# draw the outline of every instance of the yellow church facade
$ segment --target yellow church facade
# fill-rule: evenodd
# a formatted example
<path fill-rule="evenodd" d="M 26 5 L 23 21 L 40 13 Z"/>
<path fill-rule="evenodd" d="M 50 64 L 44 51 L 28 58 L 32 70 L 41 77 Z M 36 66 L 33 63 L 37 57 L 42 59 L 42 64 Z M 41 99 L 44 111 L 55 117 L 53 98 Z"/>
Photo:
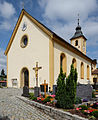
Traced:
<path fill-rule="evenodd" d="M 36 86 L 36 82 L 35 71 L 32 69 L 36 66 L 36 62 L 38 62 L 38 66 L 43 68 L 38 71 L 38 86 L 44 82 L 45 79 L 48 84 L 48 88 L 49 86 L 52 90 L 53 85 L 56 85 L 57 79 L 60 72 L 60 68 L 62 65 L 63 71 L 65 74 L 66 72 L 66 77 L 69 75 L 70 71 L 70 67 L 73 62 L 75 68 L 77 69 L 78 75 L 78 82 L 82 84 L 85 84 L 92 83 L 91 77 L 91 73 L 92 65 L 94 62 L 92 59 L 87 56 L 86 55 L 86 39 L 82 34 L 82 33 L 78 36 L 76 35 L 78 31 L 82 32 L 78 25 L 77 29 L 76 27 L 76 32 L 75 36 L 71 39 L 71 44 L 70 44 L 60 37 L 54 33 L 46 27 L 31 16 L 24 10 L 22 10 L 22 11 L 15 27 L 5 52 L 5 54 L 7 57 L 7 86 L 10 87 L 19 87 L 17 88 L 24 87 L 22 86 L 26 85 L 29 87 L 34 87 Z M 13 85 L 13 83 L 14 79 L 17 82 L 17 86 Z"/>

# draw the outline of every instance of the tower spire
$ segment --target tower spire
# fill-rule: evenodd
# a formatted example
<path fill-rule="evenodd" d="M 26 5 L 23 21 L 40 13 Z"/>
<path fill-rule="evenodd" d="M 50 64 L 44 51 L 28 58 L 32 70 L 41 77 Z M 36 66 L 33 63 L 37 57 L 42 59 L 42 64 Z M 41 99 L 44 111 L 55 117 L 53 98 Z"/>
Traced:
<path fill-rule="evenodd" d="M 80 22 L 79 16 L 79 12 L 78 15 L 78 27 L 79 25 L 79 20 Z"/>

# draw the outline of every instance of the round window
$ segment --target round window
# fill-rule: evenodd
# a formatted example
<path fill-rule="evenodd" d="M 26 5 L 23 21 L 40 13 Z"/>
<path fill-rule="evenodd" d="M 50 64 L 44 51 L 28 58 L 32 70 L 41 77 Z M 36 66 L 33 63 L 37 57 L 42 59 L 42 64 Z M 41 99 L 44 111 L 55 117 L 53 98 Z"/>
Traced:
<path fill-rule="evenodd" d="M 21 47 L 23 48 L 27 46 L 28 42 L 28 37 L 26 35 L 22 37 L 21 42 Z"/>

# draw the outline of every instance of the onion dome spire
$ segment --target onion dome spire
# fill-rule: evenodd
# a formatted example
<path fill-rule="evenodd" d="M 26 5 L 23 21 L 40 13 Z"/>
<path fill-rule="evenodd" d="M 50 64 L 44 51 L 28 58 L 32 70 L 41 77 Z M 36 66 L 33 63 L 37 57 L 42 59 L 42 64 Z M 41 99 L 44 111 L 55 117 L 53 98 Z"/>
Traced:
<path fill-rule="evenodd" d="M 86 39 L 81 30 L 81 27 L 79 23 L 80 22 L 79 15 L 78 13 L 78 24 L 75 30 L 77 31 L 75 32 L 74 36 L 69 40 L 77 38 L 82 36 Z"/>

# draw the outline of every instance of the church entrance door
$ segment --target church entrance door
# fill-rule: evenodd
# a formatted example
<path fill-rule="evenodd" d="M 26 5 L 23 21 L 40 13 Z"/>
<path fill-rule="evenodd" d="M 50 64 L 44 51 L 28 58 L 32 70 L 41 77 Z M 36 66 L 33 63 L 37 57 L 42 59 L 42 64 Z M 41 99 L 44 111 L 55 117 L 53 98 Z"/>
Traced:
<path fill-rule="evenodd" d="M 23 68 L 21 72 L 21 76 L 20 87 L 23 88 L 24 86 L 28 86 L 29 88 L 29 72 L 27 68 Z"/>

